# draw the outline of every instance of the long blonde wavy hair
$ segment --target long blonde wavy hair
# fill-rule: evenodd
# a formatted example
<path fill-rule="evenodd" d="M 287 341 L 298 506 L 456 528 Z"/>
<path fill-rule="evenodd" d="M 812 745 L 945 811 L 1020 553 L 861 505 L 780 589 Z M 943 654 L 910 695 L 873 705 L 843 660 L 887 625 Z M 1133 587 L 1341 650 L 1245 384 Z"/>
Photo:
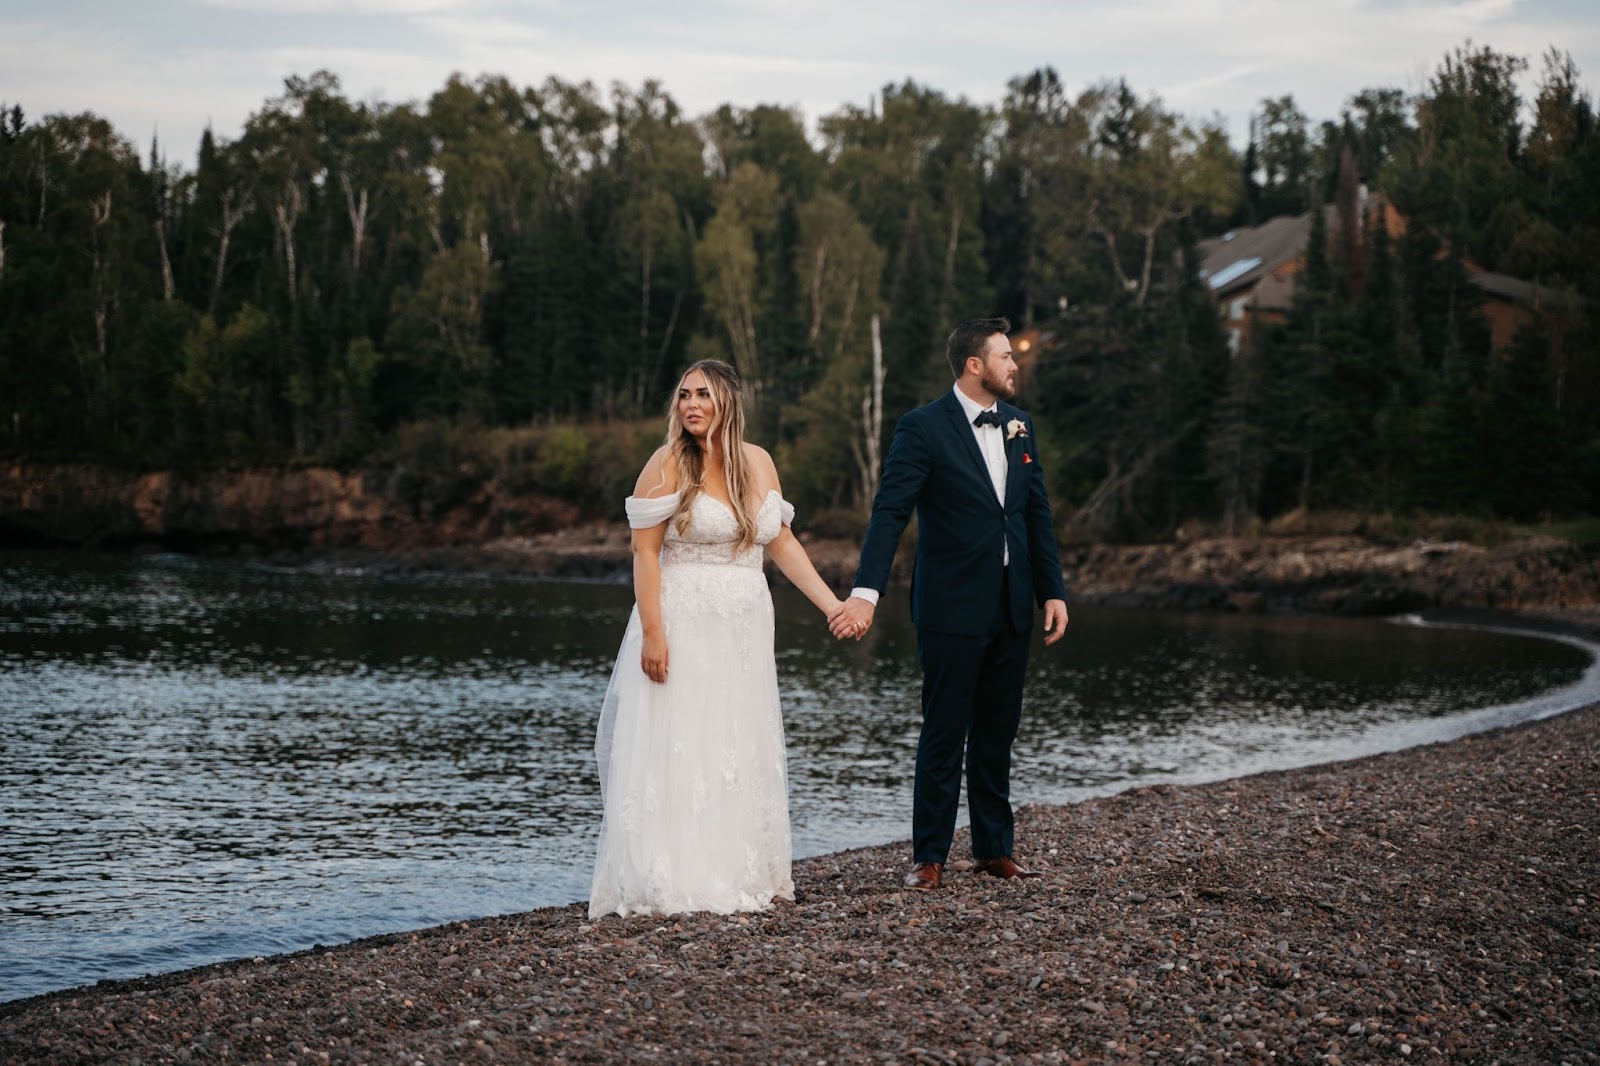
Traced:
<path fill-rule="evenodd" d="M 757 531 L 755 515 L 751 499 L 751 479 L 743 448 L 745 417 L 740 380 L 734 368 L 721 360 L 705 359 L 696 362 L 686 369 L 679 385 L 691 372 L 700 371 L 707 381 L 713 402 L 712 422 L 706 437 L 721 454 L 728 491 L 739 532 L 735 550 L 745 551 L 754 545 Z M 686 533 L 694 498 L 703 491 L 705 456 L 697 440 L 682 423 L 678 407 L 678 392 L 675 388 L 669 407 L 665 446 L 676 469 L 680 500 L 673 521 L 680 536 Z"/>

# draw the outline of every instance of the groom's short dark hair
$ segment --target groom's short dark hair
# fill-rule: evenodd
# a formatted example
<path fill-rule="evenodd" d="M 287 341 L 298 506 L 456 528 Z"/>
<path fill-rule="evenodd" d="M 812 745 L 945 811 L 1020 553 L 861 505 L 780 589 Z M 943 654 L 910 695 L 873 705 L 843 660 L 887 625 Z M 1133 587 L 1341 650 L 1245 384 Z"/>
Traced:
<path fill-rule="evenodd" d="M 996 334 L 1008 334 L 1010 330 L 1009 320 L 1003 317 L 968 320 L 958 325 L 950 335 L 947 342 L 947 357 L 954 377 L 958 379 L 962 376 L 967 360 L 972 357 L 981 357 L 990 337 Z"/>

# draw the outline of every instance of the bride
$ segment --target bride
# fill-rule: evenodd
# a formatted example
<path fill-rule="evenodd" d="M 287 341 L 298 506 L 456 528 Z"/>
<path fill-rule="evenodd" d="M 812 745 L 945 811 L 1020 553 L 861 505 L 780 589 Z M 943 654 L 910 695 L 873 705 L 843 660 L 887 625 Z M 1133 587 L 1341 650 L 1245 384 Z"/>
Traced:
<path fill-rule="evenodd" d="M 737 373 L 724 362 L 703 359 L 685 372 L 668 416 L 667 441 L 647 463 L 625 508 L 633 534 L 633 575 L 636 600 L 602 707 L 596 745 L 604 809 L 588 916 L 755 910 L 793 896 L 785 753 L 775 664 L 772 603 L 762 568 L 763 552 L 830 620 L 842 607 L 789 529 L 794 508 L 782 498 L 776 470 L 768 452 L 743 440 L 744 414 Z"/>

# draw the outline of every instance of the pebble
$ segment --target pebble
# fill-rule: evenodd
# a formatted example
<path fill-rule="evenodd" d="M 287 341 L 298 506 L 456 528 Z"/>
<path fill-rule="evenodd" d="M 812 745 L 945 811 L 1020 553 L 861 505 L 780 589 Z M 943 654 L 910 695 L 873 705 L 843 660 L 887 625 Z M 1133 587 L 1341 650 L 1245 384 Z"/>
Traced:
<path fill-rule="evenodd" d="M 1258 1060 L 1342 1062 L 1399 1056 L 1427 1060 L 1591 1063 L 1600 977 L 1593 955 L 1600 850 L 1573 845 L 1600 837 L 1600 709 L 1593 708 L 1513 729 L 1351 762 L 1194 786 L 1142 789 L 1062 807 L 1021 807 L 1016 814 L 1019 858 L 1056 853 L 1043 880 L 1013 887 L 951 862 L 941 891 L 919 896 L 898 890 L 904 843 L 806 859 L 794 866 L 798 900 L 757 915 L 588 920 L 582 904 L 483 919 L 256 962 L 247 961 L 0 1004 L 0 1062 L 219 1061 L 385 1062 L 787 1058 L 803 1047 L 809 1061 L 958 1062 Z"/>

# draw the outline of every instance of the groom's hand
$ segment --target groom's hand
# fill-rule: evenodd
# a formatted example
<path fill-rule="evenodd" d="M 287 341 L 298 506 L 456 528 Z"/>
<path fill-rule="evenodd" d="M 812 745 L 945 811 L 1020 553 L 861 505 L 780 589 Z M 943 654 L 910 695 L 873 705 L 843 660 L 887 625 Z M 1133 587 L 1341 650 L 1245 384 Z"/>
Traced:
<path fill-rule="evenodd" d="M 830 630 L 837 639 L 852 637 L 858 640 L 870 629 L 876 608 L 861 597 L 853 596 L 846 600 L 842 608 L 830 618 Z"/>
<path fill-rule="evenodd" d="M 1069 620 L 1065 600 L 1053 599 L 1045 602 L 1044 607 L 1044 626 L 1045 634 L 1043 643 L 1048 646 L 1053 644 L 1061 639 Z"/>

